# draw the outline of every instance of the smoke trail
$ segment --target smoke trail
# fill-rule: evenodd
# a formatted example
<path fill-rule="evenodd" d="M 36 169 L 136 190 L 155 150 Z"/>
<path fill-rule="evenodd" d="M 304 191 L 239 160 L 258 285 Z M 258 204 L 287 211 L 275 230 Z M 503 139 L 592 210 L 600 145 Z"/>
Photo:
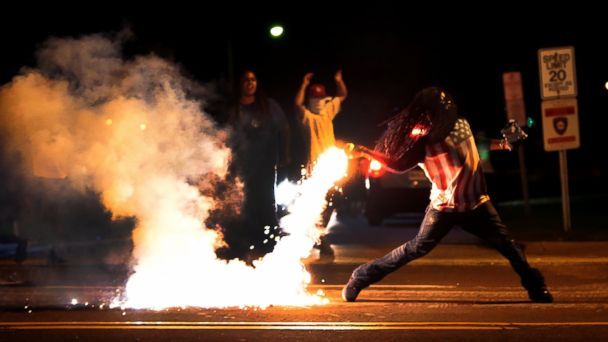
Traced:
<path fill-rule="evenodd" d="M 315 224 L 322 209 L 325 192 L 333 185 L 332 173 L 325 172 L 303 185 L 300 202 L 285 223 L 291 235 L 278 243 L 274 253 L 255 263 L 256 269 L 236 260 L 228 262 L 217 259 L 214 250 L 223 243 L 221 235 L 203 225 L 210 211 L 219 205 L 211 196 L 201 194 L 199 188 L 206 179 L 222 180 L 226 174 L 231 152 L 225 145 L 226 136 L 202 110 L 202 103 L 187 96 L 193 90 L 200 92 L 201 88 L 183 77 L 176 66 L 153 55 L 124 60 L 121 55 L 120 42 L 100 35 L 79 38 L 54 38 L 47 41 L 38 53 L 39 65 L 38 69 L 26 69 L 0 89 L 0 128 L 9 138 L 10 148 L 21 153 L 31 178 L 65 178 L 76 189 L 95 189 L 114 217 L 133 216 L 138 220 L 133 235 L 133 274 L 126 285 L 126 292 L 116 303 L 132 308 L 160 308 L 182 306 L 218 307 L 251 305 L 266 306 L 271 304 L 304 305 L 323 302 L 321 298 L 307 294 L 305 287 L 311 279 L 300 260 L 309 254 L 316 237 Z"/>

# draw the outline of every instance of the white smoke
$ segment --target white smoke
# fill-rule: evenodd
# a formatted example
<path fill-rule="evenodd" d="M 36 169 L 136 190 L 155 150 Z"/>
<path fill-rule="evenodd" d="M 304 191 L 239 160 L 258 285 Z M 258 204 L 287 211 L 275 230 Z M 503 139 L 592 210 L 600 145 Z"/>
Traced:
<path fill-rule="evenodd" d="M 22 73 L 0 89 L 0 116 L 1 128 L 10 138 L 10 147 L 23 155 L 30 176 L 46 178 L 66 178 L 77 188 L 92 188 L 100 193 L 103 203 L 116 216 L 136 216 L 139 223 L 134 233 L 135 249 L 132 254 L 137 265 L 148 252 L 150 236 L 180 236 L 182 231 L 197 230 L 212 254 L 212 247 L 222 243 L 215 231 L 203 229 L 202 223 L 213 203 L 211 198 L 199 196 L 197 188 L 186 181 L 190 178 L 212 173 L 222 178 L 227 170 L 230 153 L 224 142 L 226 136 L 201 109 L 202 103 L 186 96 L 193 83 L 183 78 L 177 67 L 155 56 L 140 56 L 128 61 L 122 59 L 118 42 L 100 35 L 80 38 L 53 38 L 47 41 L 38 53 L 40 69 L 24 69 Z M 174 214 L 169 221 L 162 213 Z M 165 245 L 175 247 L 170 240 Z"/>
<path fill-rule="evenodd" d="M 302 186 L 300 197 L 292 206 L 295 211 L 285 219 L 289 236 L 280 241 L 273 252 L 250 268 L 238 260 L 227 262 L 217 259 L 214 250 L 223 243 L 221 235 L 203 225 L 210 211 L 217 205 L 211 197 L 202 195 L 197 186 L 192 184 L 212 174 L 211 179 L 224 179 L 230 159 L 230 151 L 225 145 L 226 136 L 202 110 L 202 103 L 187 96 L 195 87 L 200 94 L 200 87 L 183 77 L 176 66 L 153 55 L 124 60 L 120 51 L 120 42 L 100 35 L 78 38 L 53 38 L 47 41 L 39 52 L 39 69 L 26 69 L 0 89 L 0 128 L 10 139 L 10 147 L 22 154 L 33 177 L 65 178 L 76 188 L 89 188 L 99 192 L 104 205 L 116 216 L 135 216 L 138 222 L 133 233 L 133 274 L 126 285 L 126 292 L 117 302 L 121 305 L 136 308 L 160 308 L 182 306 L 206 307 L 255 305 L 264 307 L 271 304 L 302 305 L 321 303 L 323 299 L 307 294 L 306 287 L 311 278 L 301 262 L 308 255 L 318 235 L 315 225 L 322 209 L 325 193 L 337 176 L 325 170 Z M 333 155 L 328 162 L 340 159 Z M 334 165 L 326 170 L 337 170 Z"/>

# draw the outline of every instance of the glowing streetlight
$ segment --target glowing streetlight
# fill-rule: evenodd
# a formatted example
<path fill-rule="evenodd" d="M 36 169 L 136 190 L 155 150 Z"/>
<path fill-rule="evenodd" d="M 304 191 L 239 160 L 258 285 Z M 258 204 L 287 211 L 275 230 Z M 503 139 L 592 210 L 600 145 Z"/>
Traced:
<path fill-rule="evenodd" d="M 279 38 L 284 33 L 284 29 L 283 27 L 279 25 L 275 25 L 270 29 L 270 33 L 273 38 Z"/>

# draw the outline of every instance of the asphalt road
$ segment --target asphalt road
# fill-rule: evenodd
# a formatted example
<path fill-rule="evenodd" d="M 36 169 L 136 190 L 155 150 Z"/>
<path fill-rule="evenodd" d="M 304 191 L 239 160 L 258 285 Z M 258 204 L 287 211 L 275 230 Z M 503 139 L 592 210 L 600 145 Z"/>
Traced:
<path fill-rule="evenodd" d="M 330 304 L 303 308 L 290 307 L 205 309 L 196 308 L 174 309 L 159 311 L 107 309 L 107 303 L 119 287 L 109 283 L 101 285 L 96 277 L 91 283 L 78 283 L 66 276 L 64 283 L 57 279 L 45 284 L 42 280 L 28 286 L 3 286 L 0 298 L 0 341 L 129 340 L 167 341 L 172 340 L 323 340 L 342 341 L 385 340 L 539 340 L 605 340 L 608 335 L 608 265 L 603 255 L 601 243 L 589 245 L 546 245 L 544 254 L 533 247 L 529 257 L 544 273 L 556 300 L 554 304 L 535 304 L 529 302 L 515 275 L 501 258 L 483 247 L 467 245 L 442 245 L 426 258 L 410 264 L 374 286 L 362 292 L 357 303 L 343 303 L 340 298 L 340 289 L 359 260 L 378 255 L 384 250 L 380 247 L 366 249 L 360 246 L 337 246 L 338 257 L 334 263 L 313 262 L 308 266 L 314 275 L 310 291 L 324 290 Z M 572 255 L 551 255 L 552 248 Z M 72 297 L 78 299 L 78 305 L 70 305 Z M 86 271 L 87 266 L 81 266 L 75 273 Z M 63 274 L 69 275 L 69 267 L 64 267 Z"/>

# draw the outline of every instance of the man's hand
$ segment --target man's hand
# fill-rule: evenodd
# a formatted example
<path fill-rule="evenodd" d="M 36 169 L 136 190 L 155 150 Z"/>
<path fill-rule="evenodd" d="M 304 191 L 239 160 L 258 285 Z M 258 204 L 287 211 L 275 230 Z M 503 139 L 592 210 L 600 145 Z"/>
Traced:
<path fill-rule="evenodd" d="M 336 147 L 337 147 L 345 151 L 345 152 L 349 158 L 350 159 L 355 158 L 359 158 L 364 157 L 368 158 L 368 156 L 362 153 L 362 151 L 359 145 L 357 145 L 353 144 L 355 143 L 338 140 L 336 142 Z"/>
<path fill-rule="evenodd" d="M 502 151 L 500 150 L 512 151 L 514 147 L 513 146 L 507 139 L 503 138 L 504 139 L 491 139 L 490 142 L 490 150 L 493 151 Z"/>
<path fill-rule="evenodd" d="M 342 71 L 340 68 L 336 73 L 334 77 L 334 78 L 336 82 L 337 90 L 336 97 L 340 98 L 341 101 L 344 101 L 346 99 L 348 92 L 345 84 L 343 78 Z"/>
<path fill-rule="evenodd" d="M 356 157 L 354 154 L 355 148 L 355 144 L 348 142 L 350 143 L 347 143 L 342 146 L 341 146 L 349 157 Z"/>
<path fill-rule="evenodd" d="M 300 88 L 298 91 L 294 100 L 294 103 L 297 109 L 296 113 L 298 114 L 301 119 L 303 116 L 304 108 L 304 104 L 306 89 L 309 85 L 312 79 L 313 75 L 314 74 L 309 72 L 304 75 Z"/>
<path fill-rule="evenodd" d="M 355 144 L 350 142 L 346 143 L 344 143 L 338 146 L 341 148 L 345 151 L 350 158 L 365 158 L 370 159 L 370 160 L 374 158 L 374 152 L 364 146 Z"/>
<path fill-rule="evenodd" d="M 343 82 L 342 71 L 341 69 L 337 71 L 334 77 L 335 81 L 339 83 Z"/>
<path fill-rule="evenodd" d="M 313 73 L 309 72 L 310 73 L 306 73 L 303 79 L 302 83 L 304 86 L 308 86 L 311 82 L 313 75 Z"/>
<path fill-rule="evenodd" d="M 505 143 L 511 147 L 511 149 L 517 146 L 523 142 L 528 136 L 528 135 L 517 123 L 515 119 L 510 119 L 506 126 L 501 131 L 502 136 Z M 503 149 L 507 149 L 506 147 Z"/>
<path fill-rule="evenodd" d="M 503 139 L 500 144 L 501 149 L 509 151 L 511 151 L 513 150 L 513 146 L 507 139 Z"/>

